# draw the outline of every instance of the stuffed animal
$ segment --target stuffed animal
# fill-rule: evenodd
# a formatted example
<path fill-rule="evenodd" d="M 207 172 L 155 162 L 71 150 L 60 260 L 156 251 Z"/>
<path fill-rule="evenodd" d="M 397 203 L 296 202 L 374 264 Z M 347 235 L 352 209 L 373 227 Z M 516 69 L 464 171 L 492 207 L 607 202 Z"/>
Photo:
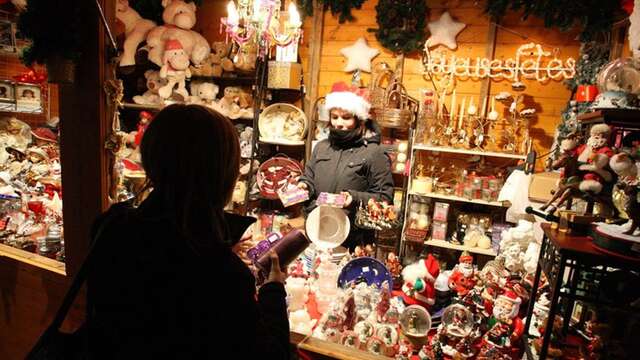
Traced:
<path fill-rule="evenodd" d="M 125 33 L 125 38 L 122 56 L 120 60 L 120 66 L 124 66 L 135 65 L 135 54 L 139 44 L 145 40 L 150 30 L 154 28 L 156 25 L 153 21 L 142 18 L 134 9 L 129 6 L 129 0 L 117 0 L 116 7 L 116 18 L 124 25 Z"/>
<path fill-rule="evenodd" d="M 640 205 L 638 201 L 638 188 L 639 184 L 638 179 L 638 165 L 627 153 L 619 153 L 612 157 L 609 164 L 611 168 L 618 176 L 617 186 L 623 191 L 626 196 L 626 200 L 624 204 L 624 209 L 628 216 L 631 223 L 629 229 L 623 232 L 625 235 L 633 235 L 640 225 Z"/>
<path fill-rule="evenodd" d="M 218 77 L 222 76 L 223 72 L 233 72 L 235 68 L 232 60 L 229 58 L 232 47 L 232 43 L 220 42 L 214 42 L 212 45 L 211 52 L 207 59 L 199 66 L 191 66 L 192 74 L 200 76 L 209 76 Z"/>
<path fill-rule="evenodd" d="M 181 44 L 178 40 L 168 40 L 165 49 L 163 60 L 163 64 L 160 71 L 160 78 L 167 78 L 167 84 L 162 87 L 158 90 L 158 94 L 164 99 L 169 98 L 172 94 L 174 88 L 177 84 L 178 88 L 174 91 L 186 100 L 189 96 L 185 86 L 185 79 L 192 77 L 189 68 L 189 59 Z"/>
<path fill-rule="evenodd" d="M 242 45 L 241 45 L 233 59 L 233 62 L 237 71 L 244 73 L 250 73 L 255 71 L 255 67 L 258 54 L 258 47 L 256 42 L 248 42 Z"/>
<path fill-rule="evenodd" d="M 216 99 L 219 89 L 218 85 L 213 83 L 203 82 L 191 82 L 191 95 L 188 102 L 195 104 L 199 104 L 211 107 Z"/>
<path fill-rule="evenodd" d="M 245 118 L 249 118 L 253 115 L 252 104 L 253 106 L 253 101 L 250 95 L 238 87 L 226 87 L 224 91 L 224 96 L 218 102 L 213 104 L 213 108 L 224 115 L 231 119 Z"/>
<path fill-rule="evenodd" d="M 147 41 L 148 55 L 149 60 L 159 66 L 163 66 L 163 60 L 166 43 L 170 40 L 177 40 L 181 43 L 186 54 L 193 64 L 197 66 L 208 58 L 210 51 L 210 46 L 206 39 L 200 34 L 191 30 L 195 24 L 196 20 L 196 7 L 194 3 L 187 3 L 182 0 L 163 0 L 162 5 L 164 8 L 163 15 L 164 25 L 158 26 L 149 31 L 146 40 Z"/>
<path fill-rule="evenodd" d="M 147 91 L 141 95 L 137 95 L 133 97 L 133 101 L 137 104 L 146 104 L 153 105 L 160 104 L 164 101 L 158 94 L 158 90 L 163 86 L 167 85 L 167 80 L 160 77 L 160 72 L 155 70 L 147 70 L 144 74 L 146 81 Z"/>

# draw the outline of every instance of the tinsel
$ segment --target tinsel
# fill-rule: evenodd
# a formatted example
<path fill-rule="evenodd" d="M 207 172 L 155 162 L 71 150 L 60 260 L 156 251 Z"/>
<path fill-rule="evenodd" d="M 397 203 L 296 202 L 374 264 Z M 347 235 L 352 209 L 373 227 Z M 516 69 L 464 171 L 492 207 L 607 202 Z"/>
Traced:
<path fill-rule="evenodd" d="M 564 31 L 577 26 L 582 26 L 582 31 L 579 39 L 584 42 L 593 40 L 597 34 L 609 32 L 613 23 L 622 12 L 620 1 L 585 0 L 487 0 L 485 8 L 485 12 L 495 18 L 502 18 L 508 10 L 522 12 L 523 20 L 532 15 L 542 19 L 546 27 L 556 27 Z"/>
<path fill-rule="evenodd" d="M 347 21 L 351 22 L 355 20 L 355 19 L 351 12 L 352 9 L 361 9 L 364 0 L 317 0 L 322 4 L 325 11 L 329 9 L 334 16 L 339 15 L 339 23 L 342 24 Z M 302 14 L 305 16 L 313 16 L 313 0 L 302 0 L 298 3 Z"/>
<path fill-rule="evenodd" d="M 376 6 L 376 20 L 379 27 L 376 29 L 367 29 L 371 32 L 374 32 L 378 41 L 386 48 L 394 52 L 408 53 L 420 49 L 424 45 L 425 37 L 425 28 L 428 8 L 425 0 L 380 0 Z"/>

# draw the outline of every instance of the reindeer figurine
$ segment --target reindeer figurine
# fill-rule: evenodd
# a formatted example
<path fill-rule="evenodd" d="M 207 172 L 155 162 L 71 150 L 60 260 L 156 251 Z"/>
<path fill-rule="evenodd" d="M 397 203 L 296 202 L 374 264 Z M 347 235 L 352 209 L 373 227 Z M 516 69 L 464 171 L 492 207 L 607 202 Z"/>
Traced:
<path fill-rule="evenodd" d="M 561 180 L 558 188 L 551 199 L 539 209 L 545 211 L 551 207 L 549 212 L 553 212 L 570 198 L 570 196 L 574 195 L 579 188 L 581 178 L 579 169 L 578 156 L 576 152 L 579 143 L 578 138 L 575 134 L 571 134 L 562 140 L 560 146 L 562 153 L 551 165 L 552 170 L 557 170 L 562 168 Z"/>

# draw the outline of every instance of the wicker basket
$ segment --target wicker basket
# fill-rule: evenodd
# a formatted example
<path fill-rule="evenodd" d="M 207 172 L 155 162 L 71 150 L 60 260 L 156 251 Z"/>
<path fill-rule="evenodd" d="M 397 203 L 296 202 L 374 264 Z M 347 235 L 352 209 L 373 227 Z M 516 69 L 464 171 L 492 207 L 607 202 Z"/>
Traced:
<path fill-rule="evenodd" d="M 384 104 L 385 97 L 387 89 L 382 86 L 383 82 L 385 79 L 389 81 L 389 84 L 392 84 L 394 80 L 394 72 L 390 69 L 386 63 L 381 63 L 374 69 L 373 80 L 369 90 L 369 94 L 371 106 L 372 109 L 378 108 L 382 108 Z"/>
<path fill-rule="evenodd" d="M 418 102 L 407 94 L 406 89 L 399 82 L 394 81 L 387 90 L 382 108 L 373 108 L 373 115 L 375 120 L 380 126 L 390 128 L 407 129 L 412 125 L 416 111 L 418 106 Z"/>

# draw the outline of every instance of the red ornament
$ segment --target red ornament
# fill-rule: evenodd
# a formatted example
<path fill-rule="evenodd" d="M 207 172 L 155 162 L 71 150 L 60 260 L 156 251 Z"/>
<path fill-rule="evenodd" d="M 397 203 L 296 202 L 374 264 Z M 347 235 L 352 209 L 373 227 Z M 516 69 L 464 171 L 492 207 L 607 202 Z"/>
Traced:
<path fill-rule="evenodd" d="M 576 101 L 581 102 L 593 102 L 598 94 L 598 89 L 596 85 L 578 85 L 576 93 Z"/>
<path fill-rule="evenodd" d="M 14 80 L 15 79 L 19 82 L 33 84 L 39 84 L 43 83 L 46 79 L 46 74 L 37 72 L 33 69 L 32 68 L 22 74 L 14 76 Z"/>
<path fill-rule="evenodd" d="M 634 0 L 622 0 L 621 2 L 621 6 L 624 11 L 630 15 L 633 12 L 634 8 Z"/>

